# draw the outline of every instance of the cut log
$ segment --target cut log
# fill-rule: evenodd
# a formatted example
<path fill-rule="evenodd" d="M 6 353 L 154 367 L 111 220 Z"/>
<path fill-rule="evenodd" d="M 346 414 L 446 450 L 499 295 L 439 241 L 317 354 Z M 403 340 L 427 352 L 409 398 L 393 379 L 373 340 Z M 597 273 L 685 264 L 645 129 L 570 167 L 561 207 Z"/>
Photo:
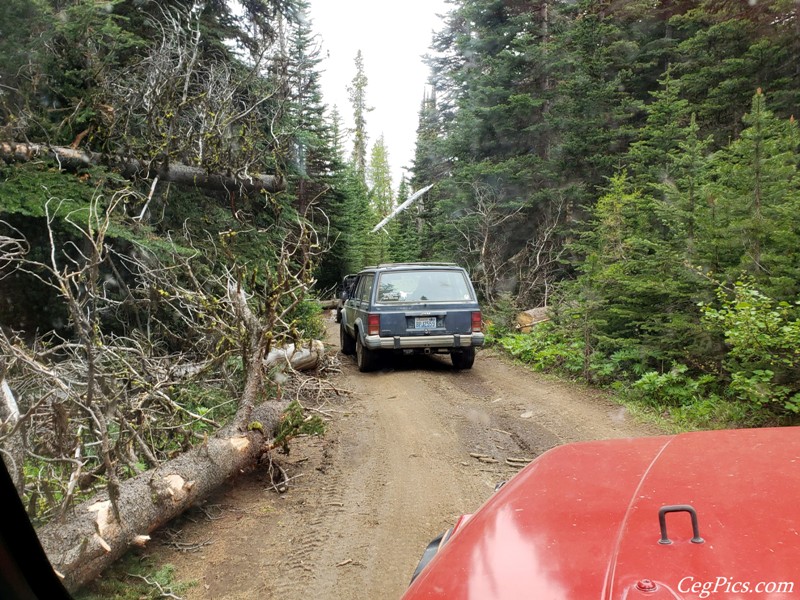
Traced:
<path fill-rule="evenodd" d="M 265 433 L 273 431 L 286 405 L 282 402 L 267 402 L 253 410 L 251 425 L 246 432 L 239 431 L 234 424 L 226 428 L 205 443 L 154 469 L 122 483 L 118 505 L 120 520 L 116 519 L 108 496 L 100 496 L 77 506 L 64 522 L 50 522 L 38 531 L 40 541 L 56 572 L 63 576 L 63 584 L 72 592 L 91 581 L 127 551 L 131 545 L 141 545 L 146 535 L 163 525 L 206 497 L 229 478 L 252 466 L 264 450 Z"/>
<path fill-rule="evenodd" d="M 290 364 L 292 369 L 303 371 L 316 368 L 325 351 L 323 343 L 318 340 L 314 340 L 307 346 L 296 348 L 294 344 L 289 344 L 283 347 L 273 348 L 268 354 L 264 360 L 264 366 L 268 368 L 274 366 L 281 364 Z"/>
<path fill-rule="evenodd" d="M 29 143 L 0 142 L 0 158 L 8 162 L 24 162 L 43 157 L 54 157 L 63 168 L 73 169 L 95 165 L 106 165 L 117 170 L 128 179 L 138 178 L 151 179 L 157 176 L 161 180 L 180 184 L 191 185 L 205 189 L 252 192 L 265 191 L 274 193 L 285 189 L 286 183 L 282 177 L 271 175 L 254 175 L 234 173 L 208 173 L 203 168 L 177 163 L 168 164 L 148 162 L 133 158 L 106 155 L 71 148 Z"/>
<path fill-rule="evenodd" d="M 517 326 L 517 330 L 523 333 L 529 333 L 532 327 L 543 322 L 549 321 L 548 311 L 548 307 L 541 307 L 539 308 L 529 309 L 518 314 L 516 320 Z"/>
<path fill-rule="evenodd" d="M 333 299 L 329 300 L 320 300 L 319 302 L 321 309 L 334 309 L 338 306 L 339 300 L 337 299 Z"/>

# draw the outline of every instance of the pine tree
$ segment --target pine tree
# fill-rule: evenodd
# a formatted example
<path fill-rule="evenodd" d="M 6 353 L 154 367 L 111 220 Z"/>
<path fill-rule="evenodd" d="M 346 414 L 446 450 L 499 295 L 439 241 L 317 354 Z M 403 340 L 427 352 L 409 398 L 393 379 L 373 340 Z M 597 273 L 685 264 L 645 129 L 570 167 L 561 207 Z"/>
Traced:
<path fill-rule="evenodd" d="M 296 186 L 297 210 L 304 215 L 313 201 L 324 206 L 323 196 L 330 187 L 329 177 L 334 161 L 334 137 L 325 118 L 325 106 L 323 102 L 318 67 L 321 60 L 311 27 L 312 23 L 308 15 L 307 2 L 299 3 L 296 23 L 291 24 L 289 44 L 288 83 L 289 88 L 288 129 L 293 133 L 290 143 L 292 152 L 291 167 L 296 174 Z"/>
<path fill-rule="evenodd" d="M 712 166 L 712 180 L 706 191 L 708 202 L 704 207 L 701 251 L 706 261 L 722 273 L 730 281 L 734 281 L 744 272 L 759 282 L 766 293 L 779 300 L 793 300 L 800 289 L 800 239 L 794 217 L 800 205 L 800 179 L 798 175 L 798 134 L 796 121 L 776 118 L 767 108 L 765 97 L 760 88 L 753 98 L 751 110 L 743 119 L 745 126 L 740 138 L 714 155 Z"/>
<path fill-rule="evenodd" d="M 382 135 L 372 147 L 368 169 L 369 197 L 371 208 L 376 220 L 370 225 L 375 225 L 391 213 L 394 207 L 394 198 L 388 152 Z M 394 221 L 390 221 L 383 232 L 376 232 L 374 241 L 375 262 L 381 263 L 386 262 L 389 258 L 391 238 L 397 225 Z"/>
<path fill-rule="evenodd" d="M 367 106 L 366 95 L 368 81 L 365 73 L 362 53 L 359 49 L 356 55 L 355 60 L 356 73 L 348 89 L 349 97 L 353 111 L 354 127 L 354 137 L 351 161 L 357 174 L 366 182 L 367 152 L 367 142 L 368 138 L 366 126 L 366 114 L 373 109 Z"/>
<path fill-rule="evenodd" d="M 390 257 L 393 262 L 412 262 L 420 260 L 420 250 L 418 226 L 419 205 L 415 203 L 399 214 L 395 219 L 396 224 L 391 240 Z M 409 196 L 407 179 L 403 178 L 397 191 L 397 205 L 402 204 Z"/>

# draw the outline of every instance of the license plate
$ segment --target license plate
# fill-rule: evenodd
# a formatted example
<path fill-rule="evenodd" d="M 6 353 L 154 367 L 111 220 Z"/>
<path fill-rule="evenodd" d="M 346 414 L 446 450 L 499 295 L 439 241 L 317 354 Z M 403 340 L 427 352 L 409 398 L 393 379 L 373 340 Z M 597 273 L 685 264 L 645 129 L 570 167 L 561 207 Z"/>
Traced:
<path fill-rule="evenodd" d="M 436 327 L 436 317 L 415 317 L 415 329 L 432 329 Z"/>

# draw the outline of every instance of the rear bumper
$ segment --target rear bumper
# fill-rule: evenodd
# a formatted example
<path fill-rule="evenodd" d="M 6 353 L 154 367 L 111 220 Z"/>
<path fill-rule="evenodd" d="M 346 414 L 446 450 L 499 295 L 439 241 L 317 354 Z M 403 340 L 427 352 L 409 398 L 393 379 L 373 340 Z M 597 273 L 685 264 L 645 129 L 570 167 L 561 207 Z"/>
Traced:
<path fill-rule="evenodd" d="M 424 336 L 396 336 L 392 337 L 366 336 L 364 345 L 371 350 L 379 350 L 427 348 L 451 348 L 455 349 L 460 348 L 483 346 L 485 337 L 483 333 Z"/>

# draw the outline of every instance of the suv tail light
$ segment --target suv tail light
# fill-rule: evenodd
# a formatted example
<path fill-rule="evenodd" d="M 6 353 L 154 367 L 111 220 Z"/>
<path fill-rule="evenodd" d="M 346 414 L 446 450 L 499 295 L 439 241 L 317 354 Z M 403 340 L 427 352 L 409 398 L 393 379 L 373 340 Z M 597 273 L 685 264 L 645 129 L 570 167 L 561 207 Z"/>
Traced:
<path fill-rule="evenodd" d="M 374 336 L 379 335 L 380 331 L 380 314 L 368 314 L 368 330 L 367 335 Z"/>
<path fill-rule="evenodd" d="M 477 333 L 482 332 L 482 317 L 480 311 L 476 311 L 471 313 L 471 320 L 472 332 Z"/>

